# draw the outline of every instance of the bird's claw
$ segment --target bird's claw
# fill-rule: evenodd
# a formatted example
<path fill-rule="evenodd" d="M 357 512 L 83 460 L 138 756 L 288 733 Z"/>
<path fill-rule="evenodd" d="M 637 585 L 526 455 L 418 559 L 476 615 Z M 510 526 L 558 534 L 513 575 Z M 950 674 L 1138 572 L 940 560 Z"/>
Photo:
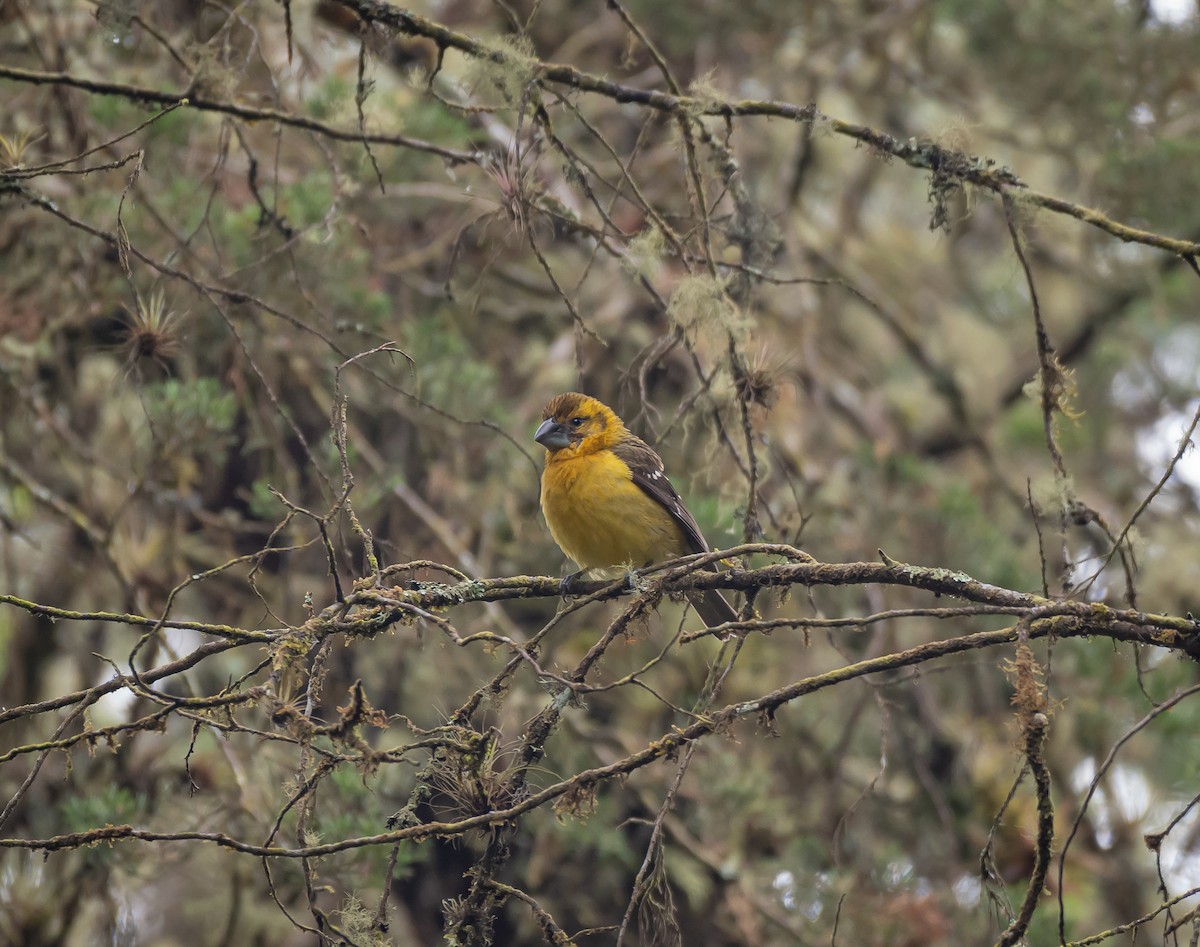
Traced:
<path fill-rule="evenodd" d="M 570 598 L 574 593 L 574 583 L 583 575 L 582 571 L 577 571 L 566 576 L 560 581 L 559 588 L 559 594 L 564 600 Z"/>
<path fill-rule="evenodd" d="M 559 584 L 559 594 L 564 600 L 576 595 L 575 583 L 579 581 L 584 574 L 586 570 L 581 570 L 563 577 Z M 624 574 L 624 586 L 626 591 L 635 591 L 638 572 L 631 570 Z"/>

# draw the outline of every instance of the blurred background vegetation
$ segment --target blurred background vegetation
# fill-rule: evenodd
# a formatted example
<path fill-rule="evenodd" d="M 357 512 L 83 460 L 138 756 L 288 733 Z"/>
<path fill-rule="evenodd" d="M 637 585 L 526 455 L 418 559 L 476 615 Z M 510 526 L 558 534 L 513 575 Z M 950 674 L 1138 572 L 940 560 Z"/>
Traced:
<path fill-rule="evenodd" d="M 336 507 L 344 477 L 332 431 L 336 370 L 352 356 L 395 342 L 341 370 L 353 507 L 383 565 L 431 559 L 475 577 L 558 574 L 563 562 L 536 509 L 540 455 L 530 437 L 548 397 L 575 388 L 600 396 L 658 448 L 711 543 L 727 548 L 747 538 L 793 543 L 823 561 L 895 559 L 962 571 L 991 584 L 1183 615 L 1198 607 L 1197 466 L 1186 453 L 1129 533 L 1138 566 L 1132 590 L 1112 544 L 1167 470 L 1197 407 L 1200 284 L 1185 260 L 1014 199 L 1049 338 L 1067 370 L 1069 400 L 1054 426 L 1067 476 L 1055 476 L 1036 385 L 1039 363 L 1029 290 L 996 195 L 913 167 L 843 135 L 826 116 L 994 162 L 1032 187 L 1159 234 L 1200 241 L 1200 9 L 1145 0 L 828 0 L 799 4 L 426 0 L 410 9 L 497 54 L 491 60 L 361 21 L 350 2 L 0 0 L 0 593 L 58 608 L 262 629 L 297 626 L 336 597 L 318 525 L 280 500 L 322 514 Z M 1005 651 L 978 651 L 824 690 L 700 744 L 666 818 L 655 886 L 624 943 L 980 945 L 997 939 L 1030 879 L 1036 814 L 1027 779 L 992 827 L 1023 764 Z M 325 771 L 307 808 L 286 804 L 321 761 L 297 749 L 266 698 L 103 736 L 86 734 L 148 717 L 158 706 L 125 686 L 55 705 L 124 671 L 144 629 L 114 620 L 63 621 L 7 605 L 0 613 L 0 706 L 37 706 L 0 724 L 2 836 L 38 839 L 110 824 L 223 833 L 256 844 L 303 844 L 379 834 L 418 783 L 424 758 Z M 437 944 L 487 838 L 354 848 L 302 869 L 201 844 L 124 842 L 49 855 L 7 848 L 0 857 L 0 941 L 9 944 L 311 944 L 315 903 L 351 943 Z M 1060 896 L 1068 941 L 1133 921 L 1200 883 L 1199 822 L 1189 810 L 1155 854 L 1144 845 L 1200 792 L 1199 705 L 1183 699 L 1126 743 L 1102 779 L 1028 939 L 1057 944 Z M 600 788 L 591 813 L 536 810 L 523 819 L 499 878 L 531 894 L 567 933 L 621 923 L 675 767 L 668 763 Z M 1112 745 L 1160 701 L 1197 682 L 1192 662 L 1100 638 L 1038 644 L 1053 713 L 1047 752 L 1061 840 Z M 336 639 L 315 718 L 335 721 L 354 680 L 389 719 L 360 733 L 372 748 L 395 747 L 440 724 L 508 661 L 508 651 L 452 647 L 431 624 Z M 708 639 L 671 650 L 640 687 L 617 687 L 567 709 L 531 779 L 534 786 L 621 758 L 687 721 L 721 645 Z M 861 659 L 1011 622 L 976 617 L 750 635 L 722 685 L 719 706 Z M 820 109 L 815 122 L 673 113 L 536 78 L 539 59 L 644 91 L 677 88 L 700 102 L 768 100 Z M 936 604 L 927 593 L 866 585 L 758 599 L 762 614 L 844 616 Z M 269 683 L 271 649 L 257 643 L 214 653 L 158 685 L 174 695 L 207 695 Z M 495 739 L 497 772 L 550 693 L 525 669 L 471 719 Z M 545 598 L 453 609 L 455 626 L 526 639 L 553 616 L 557 602 Z M 608 652 L 596 682 L 614 682 L 661 651 L 683 615 L 674 603 Z M 543 667 L 574 668 L 617 609 L 610 602 L 576 612 L 546 639 Z M 372 574 L 363 544 L 341 508 L 328 525 L 342 583 Z M 219 638 L 175 627 L 142 642 L 135 664 L 156 668 Z M 493 919 L 495 944 L 545 943 L 529 905 L 510 897 Z M 463 785 L 443 785 L 421 809 L 425 820 L 472 812 Z M 1138 944 L 1164 943 L 1192 909 L 1190 900 L 1139 929 Z M 1068 500 L 1094 512 L 1062 526 Z M 578 944 L 615 942 L 611 930 L 578 936 Z"/>

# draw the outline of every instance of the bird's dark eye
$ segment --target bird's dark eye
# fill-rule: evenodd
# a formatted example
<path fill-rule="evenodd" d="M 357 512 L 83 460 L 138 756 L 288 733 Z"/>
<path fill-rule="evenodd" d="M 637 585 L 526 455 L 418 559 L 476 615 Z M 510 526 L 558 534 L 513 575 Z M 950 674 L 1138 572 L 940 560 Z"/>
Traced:
<path fill-rule="evenodd" d="M 575 428 L 579 428 L 584 423 L 584 418 L 580 417 L 575 417 L 571 419 L 570 424 Z"/>

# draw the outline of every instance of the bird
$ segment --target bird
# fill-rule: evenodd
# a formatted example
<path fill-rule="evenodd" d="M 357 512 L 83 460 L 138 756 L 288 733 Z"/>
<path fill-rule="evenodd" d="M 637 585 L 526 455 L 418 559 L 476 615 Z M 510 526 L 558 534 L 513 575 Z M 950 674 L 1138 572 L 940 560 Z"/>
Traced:
<path fill-rule="evenodd" d="M 666 476 L 660 455 L 643 440 L 630 431 L 614 411 L 596 398 L 577 392 L 567 392 L 553 397 L 542 410 L 543 419 L 533 437 L 545 450 L 540 497 L 541 509 L 555 543 L 581 570 L 564 578 L 561 589 L 568 594 L 572 583 L 586 571 L 624 566 L 636 568 L 690 554 L 711 551 L 697 523 Z M 708 628 L 738 619 L 737 613 L 717 590 L 696 590 L 685 593 Z"/>

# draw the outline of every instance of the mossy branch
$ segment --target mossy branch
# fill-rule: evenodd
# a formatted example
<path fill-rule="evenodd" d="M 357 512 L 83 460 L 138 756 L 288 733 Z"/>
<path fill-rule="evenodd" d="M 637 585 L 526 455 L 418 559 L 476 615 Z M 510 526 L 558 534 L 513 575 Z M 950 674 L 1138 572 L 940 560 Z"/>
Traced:
<path fill-rule="evenodd" d="M 921 139 L 899 139 L 871 127 L 822 114 L 814 103 L 802 106 L 780 101 L 744 99 L 724 101 L 710 94 L 694 96 L 637 88 L 587 73 L 569 65 L 535 61 L 533 68 L 541 82 L 565 86 L 608 98 L 618 103 L 639 105 L 682 118 L 689 116 L 711 116 L 729 119 L 741 117 L 772 117 L 808 124 L 819 122 L 829 131 L 865 144 L 881 154 L 938 177 L 968 183 L 1000 195 L 1017 189 L 1021 202 L 1077 219 L 1124 241 L 1154 247 L 1193 261 L 1200 253 L 1200 243 L 1166 236 L 1116 221 L 1100 211 L 1028 188 L 1017 175 L 988 158 L 974 156 Z M 376 0 L 336 0 L 369 23 L 377 23 L 408 35 L 432 39 L 440 49 L 454 49 L 470 57 L 503 63 L 505 51 L 402 8 Z"/>

